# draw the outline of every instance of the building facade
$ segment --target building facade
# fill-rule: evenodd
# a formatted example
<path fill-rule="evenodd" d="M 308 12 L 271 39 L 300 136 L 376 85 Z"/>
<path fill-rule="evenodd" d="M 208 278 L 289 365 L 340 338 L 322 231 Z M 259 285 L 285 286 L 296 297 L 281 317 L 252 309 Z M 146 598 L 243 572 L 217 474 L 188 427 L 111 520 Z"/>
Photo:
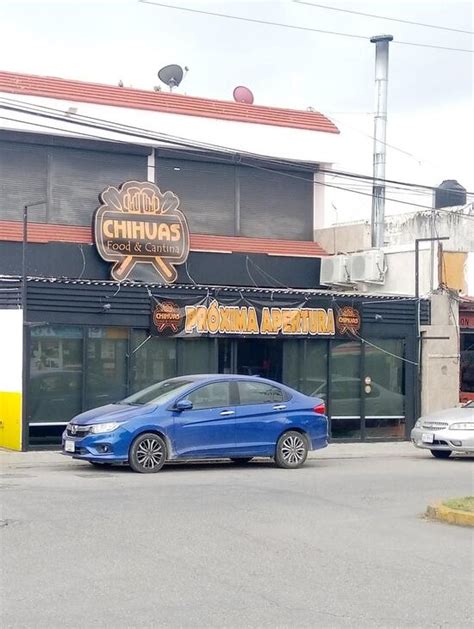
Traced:
<path fill-rule="evenodd" d="M 58 443 L 65 424 L 78 413 L 122 398 L 154 382 L 177 375 L 193 373 L 243 373 L 269 377 L 326 400 L 333 439 L 405 439 L 416 418 L 419 393 L 417 374 L 419 324 L 429 322 L 429 308 L 412 298 L 330 291 L 318 281 L 323 250 L 313 239 L 314 229 L 321 221 L 325 166 L 329 159 L 327 136 L 337 136 L 337 129 L 322 115 L 131 90 L 113 87 L 0 73 L 0 106 L 14 107 L 23 118 L 0 131 L 0 341 L 5 349 L 0 368 L 0 444 L 17 449 Z M 251 148 L 268 137 L 265 153 L 229 151 L 201 141 L 198 134 L 228 122 L 229 141 L 245 138 Z M 164 142 L 154 127 L 124 127 L 131 114 L 157 112 L 159 129 L 174 127 L 177 116 L 188 129 L 187 141 Z M 94 108 L 94 132 L 83 118 L 73 134 L 69 108 L 102 107 L 100 125 Z M 309 159 L 310 137 L 322 157 Z"/>

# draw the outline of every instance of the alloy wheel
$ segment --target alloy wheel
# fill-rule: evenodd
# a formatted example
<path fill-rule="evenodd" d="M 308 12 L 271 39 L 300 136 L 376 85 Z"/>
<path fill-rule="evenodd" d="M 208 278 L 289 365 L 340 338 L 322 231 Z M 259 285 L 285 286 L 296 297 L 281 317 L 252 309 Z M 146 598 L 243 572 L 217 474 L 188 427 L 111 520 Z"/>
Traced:
<path fill-rule="evenodd" d="M 164 455 L 162 444 L 157 438 L 148 437 L 139 443 L 136 452 L 137 463 L 147 471 L 155 469 L 161 465 Z"/>
<path fill-rule="evenodd" d="M 291 466 L 300 464 L 304 461 L 306 454 L 306 445 L 302 437 L 294 435 L 290 435 L 284 439 L 281 445 L 281 455 L 284 462 Z"/>

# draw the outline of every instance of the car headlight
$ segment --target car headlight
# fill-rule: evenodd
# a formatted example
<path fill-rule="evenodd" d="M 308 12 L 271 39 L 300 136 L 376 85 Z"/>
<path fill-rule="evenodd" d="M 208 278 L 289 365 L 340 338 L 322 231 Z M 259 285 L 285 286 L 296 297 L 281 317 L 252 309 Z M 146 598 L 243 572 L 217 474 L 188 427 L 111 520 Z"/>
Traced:
<path fill-rule="evenodd" d="M 96 434 L 98 434 L 112 432 L 118 428 L 120 424 L 121 423 L 115 422 L 110 422 L 108 423 L 96 424 L 91 426 L 91 433 Z"/>
<path fill-rule="evenodd" d="M 450 424 L 449 429 L 454 430 L 474 430 L 474 423 L 472 422 L 467 422 L 463 423 L 458 423 Z"/>

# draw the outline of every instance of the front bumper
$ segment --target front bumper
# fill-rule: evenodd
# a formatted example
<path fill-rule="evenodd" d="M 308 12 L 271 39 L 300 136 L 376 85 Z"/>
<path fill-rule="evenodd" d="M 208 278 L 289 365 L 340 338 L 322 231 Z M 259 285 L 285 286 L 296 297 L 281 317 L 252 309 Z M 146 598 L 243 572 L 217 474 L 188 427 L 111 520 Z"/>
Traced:
<path fill-rule="evenodd" d="M 128 462 L 128 449 L 130 441 L 129 432 L 120 427 L 113 432 L 98 434 L 89 434 L 83 437 L 78 437 L 68 436 L 65 430 L 62 436 L 62 453 L 67 456 L 77 459 L 95 462 Z M 74 444 L 74 451 L 66 451 L 66 441 Z"/>
<path fill-rule="evenodd" d="M 411 439 L 413 444 L 419 448 L 431 450 L 449 450 L 454 452 L 467 453 L 474 453 L 474 430 L 451 430 L 447 428 L 435 431 L 416 427 L 411 432 Z M 432 435 L 433 439 L 432 443 L 423 440 L 423 435 Z"/>

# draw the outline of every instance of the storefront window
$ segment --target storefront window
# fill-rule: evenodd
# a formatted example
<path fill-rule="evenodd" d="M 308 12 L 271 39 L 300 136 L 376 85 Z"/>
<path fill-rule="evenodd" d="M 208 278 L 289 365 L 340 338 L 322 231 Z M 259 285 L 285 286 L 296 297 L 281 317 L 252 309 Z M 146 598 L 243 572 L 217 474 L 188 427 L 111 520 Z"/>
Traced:
<path fill-rule="evenodd" d="M 304 354 L 304 367 L 301 390 L 306 394 L 322 398 L 327 402 L 326 397 L 327 373 L 327 353 L 328 345 L 326 341 L 322 340 L 314 340 L 312 339 L 305 342 L 306 346 Z"/>
<path fill-rule="evenodd" d="M 302 348 L 303 342 L 296 339 L 285 339 L 282 344 L 283 348 L 282 367 L 282 383 L 299 391 L 301 386 L 302 364 Z"/>
<path fill-rule="evenodd" d="M 218 368 L 218 357 L 215 339 L 209 338 L 197 338 L 193 339 L 181 339 L 179 343 L 179 357 L 178 362 L 180 375 L 210 373 L 216 373 Z"/>
<path fill-rule="evenodd" d="M 460 336 L 460 342 L 461 346 L 460 355 L 460 387 L 461 393 L 474 394 L 474 331 L 471 332 L 463 331 Z"/>
<path fill-rule="evenodd" d="M 145 331 L 139 330 L 134 330 L 131 335 L 130 386 L 131 392 L 135 392 L 166 379 L 173 377 L 177 375 L 176 364 L 176 347 L 177 341 L 174 339 L 169 339 L 153 337 L 149 337 Z"/>
<path fill-rule="evenodd" d="M 41 423 L 66 422 L 82 411 L 82 379 L 83 367 L 82 363 L 83 347 L 82 329 L 78 327 L 60 326 L 43 326 L 31 328 L 30 382 L 28 396 L 28 415 L 30 423 Z"/>
<path fill-rule="evenodd" d="M 283 383 L 300 391 L 308 395 L 313 395 L 326 400 L 327 370 L 327 355 L 328 343 L 324 340 L 285 339 L 283 342 Z"/>
<path fill-rule="evenodd" d="M 373 338 L 367 343 L 365 349 L 364 393 L 365 399 L 366 438 L 378 438 L 403 437 L 405 433 L 405 393 L 404 382 L 405 378 L 404 343 L 404 339 L 379 339 Z"/>
<path fill-rule="evenodd" d="M 97 407 L 123 399 L 127 394 L 127 364 L 128 332 L 127 328 L 106 327 L 88 328 L 87 351 L 86 384 L 86 393 L 85 408 L 88 409 Z"/>
<path fill-rule="evenodd" d="M 358 439 L 361 435 L 361 403 L 360 360 L 361 344 L 357 341 L 334 341 L 331 345 L 331 367 L 328 409 L 331 420 L 331 434 L 333 438 Z"/>

